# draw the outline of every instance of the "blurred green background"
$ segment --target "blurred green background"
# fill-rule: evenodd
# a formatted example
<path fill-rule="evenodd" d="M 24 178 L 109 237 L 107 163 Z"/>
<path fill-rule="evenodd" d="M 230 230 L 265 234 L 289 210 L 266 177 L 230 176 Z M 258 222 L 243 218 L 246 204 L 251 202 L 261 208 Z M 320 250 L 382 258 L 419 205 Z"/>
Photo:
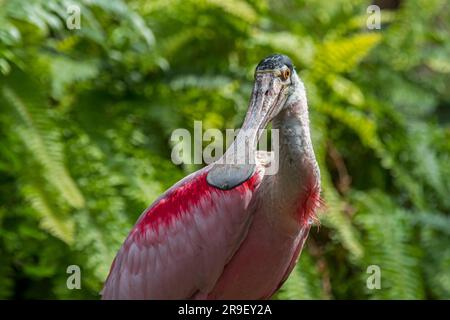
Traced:
<path fill-rule="evenodd" d="M 175 127 L 193 130 L 194 120 L 203 120 L 203 128 L 239 128 L 248 103 L 255 65 L 264 57 L 275 52 L 289 54 L 306 86 L 309 100 L 313 142 L 322 173 L 323 195 L 328 209 L 320 215 L 321 226 L 313 228 L 298 266 L 275 299 L 395 299 L 450 299 L 450 3 L 444 0 L 381 1 L 381 30 L 367 30 L 369 1 L 355 0 L 320 1 L 192 0 L 104 0 L 78 1 L 56 0 L 0 0 L 0 298 L 37 298 L 96 299 L 114 256 L 138 216 L 159 194 L 199 166 L 172 164 L 170 136 Z M 66 267 L 73 264 L 81 266 L 82 290 L 68 290 Z M 369 290 L 366 285 L 368 265 L 381 267 L 381 290 Z M 75 4 L 81 8 L 81 30 L 67 29 L 68 6 Z"/>

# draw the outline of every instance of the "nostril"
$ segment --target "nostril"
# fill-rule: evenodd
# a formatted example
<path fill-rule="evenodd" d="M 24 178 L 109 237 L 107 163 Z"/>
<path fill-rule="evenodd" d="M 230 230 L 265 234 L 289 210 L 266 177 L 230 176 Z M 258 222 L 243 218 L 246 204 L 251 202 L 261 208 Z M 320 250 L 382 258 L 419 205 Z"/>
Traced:
<path fill-rule="evenodd" d="M 269 90 L 266 90 L 264 94 L 266 95 L 264 96 L 267 96 L 269 92 Z"/>

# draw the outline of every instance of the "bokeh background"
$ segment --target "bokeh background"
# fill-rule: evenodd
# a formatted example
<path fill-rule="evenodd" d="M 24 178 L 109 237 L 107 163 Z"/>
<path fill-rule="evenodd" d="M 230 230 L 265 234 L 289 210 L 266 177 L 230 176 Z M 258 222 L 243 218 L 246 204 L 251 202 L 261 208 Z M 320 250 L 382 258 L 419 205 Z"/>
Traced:
<path fill-rule="evenodd" d="M 323 195 L 328 208 L 320 214 L 320 227 L 313 228 L 298 266 L 275 299 L 449 299 L 450 291 L 450 3 L 444 0 L 377 1 L 381 8 L 381 30 L 367 30 L 369 0 L 284 0 L 280 1 L 232 0 L 94 0 L 86 1 L 50 0 L 0 0 L 0 299 L 29 299 L 33 298 L 96 299 L 116 251 L 141 212 L 166 189 L 199 166 L 172 164 L 170 133 L 177 128 L 193 129 L 194 120 L 202 120 L 204 128 L 239 128 L 248 103 L 255 65 L 264 57 L 275 52 L 290 55 L 308 91 L 313 142 L 322 173 Z M 81 266 L 82 290 L 67 290 L 67 265 Z M 67 8 L 75 3 L 81 10 L 81 30 L 69 30 L 66 26 Z M 366 285 L 369 265 L 378 265 L 382 271 L 381 290 L 369 290 Z"/>

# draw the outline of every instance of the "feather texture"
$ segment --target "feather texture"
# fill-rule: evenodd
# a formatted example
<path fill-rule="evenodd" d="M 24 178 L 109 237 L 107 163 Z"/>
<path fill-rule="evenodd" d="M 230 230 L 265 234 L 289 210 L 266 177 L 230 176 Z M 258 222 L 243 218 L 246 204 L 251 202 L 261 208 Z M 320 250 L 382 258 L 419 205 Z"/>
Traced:
<path fill-rule="evenodd" d="M 247 231 L 253 211 L 249 207 L 255 191 L 259 187 L 264 171 L 260 169 L 256 170 L 254 175 L 243 184 L 231 190 L 225 191 L 209 186 L 206 181 L 207 168 L 187 177 L 170 189 L 143 213 L 122 246 L 113 263 L 102 293 L 104 299 L 185 299 L 201 293 L 206 294 L 211 291 L 227 263 L 239 246 Z"/>

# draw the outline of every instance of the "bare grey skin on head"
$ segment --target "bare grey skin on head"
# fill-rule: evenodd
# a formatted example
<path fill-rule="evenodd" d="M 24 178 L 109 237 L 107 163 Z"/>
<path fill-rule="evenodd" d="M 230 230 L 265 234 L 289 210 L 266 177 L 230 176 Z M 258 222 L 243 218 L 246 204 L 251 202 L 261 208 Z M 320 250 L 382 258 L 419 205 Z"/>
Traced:
<path fill-rule="evenodd" d="M 236 139 L 219 161 L 213 165 L 207 176 L 207 180 L 209 184 L 220 189 L 225 190 L 231 189 L 247 181 L 253 174 L 256 167 L 255 160 L 257 145 L 259 139 L 262 131 L 275 116 L 279 114 L 284 107 L 290 96 L 295 93 L 295 90 L 303 89 L 303 85 L 299 86 L 292 62 L 287 56 L 279 54 L 274 54 L 263 59 L 257 66 L 255 72 L 255 81 L 247 113 L 242 127 Z"/>

